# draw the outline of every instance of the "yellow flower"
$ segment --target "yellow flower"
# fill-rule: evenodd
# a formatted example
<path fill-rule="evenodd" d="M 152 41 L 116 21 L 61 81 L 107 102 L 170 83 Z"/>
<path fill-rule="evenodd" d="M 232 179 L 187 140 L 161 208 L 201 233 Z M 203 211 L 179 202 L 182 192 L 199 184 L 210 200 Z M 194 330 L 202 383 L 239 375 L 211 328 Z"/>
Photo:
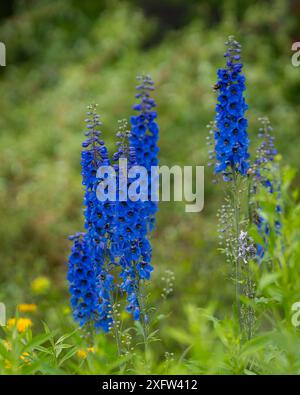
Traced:
<path fill-rule="evenodd" d="M 77 356 L 81 359 L 86 359 L 87 355 L 87 352 L 85 350 L 81 349 L 79 349 L 76 354 L 77 354 Z"/>
<path fill-rule="evenodd" d="M 29 365 L 31 361 L 30 358 L 30 354 L 28 352 L 24 352 L 20 357 L 21 360 L 27 365 Z"/>
<path fill-rule="evenodd" d="M 15 319 L 17 318 L 12 318 L 8 320 L 7 325 L 8 329 L 11 329 L 16 326 L 18 331 L 19 332 L 21 333 L 25 331 L 25 330 L 33 325 L 31 319 L 27 318 L 23 318 Z"/>
<path fill-rule="evenodd" d="M 50 287 L 50 281 L 47 277 L 43 276 L 39 276 L 32 281 L 31 286 L 32 291 L 36 294 L 43 294 L 47 292 Z"/>
<path fill-rule="evenodd" d="M 28 313 L 32 312 L 32 313 L 36 312 L 37 308 L 37 305 L 35 304 L 21 304 L 17 306 L 19 311 L 24 313 L 28 312 Z"/>
<path fill-rule="evenodd" d="M 86 359 L 86 358 L 88 354 L 89 353 L 93 353 L 95 352 L 95 348 L 93 347 L 89 347 L 85 350 L 83 349 L 79 349 L 77 352 L 77 356 L 81 359 Z"/>
<path fill-rule="evenodd" d="M 16 319 L 14 318 L 12 318 L 7 321 L 7 325 L 8 329 L 10 329 L 16 325 Z"/>

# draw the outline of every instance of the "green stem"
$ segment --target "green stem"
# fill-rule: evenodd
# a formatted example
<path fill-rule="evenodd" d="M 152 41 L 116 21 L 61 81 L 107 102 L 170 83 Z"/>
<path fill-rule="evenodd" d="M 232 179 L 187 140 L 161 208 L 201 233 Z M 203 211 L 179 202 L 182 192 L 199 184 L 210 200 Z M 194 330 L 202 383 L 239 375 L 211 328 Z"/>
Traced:
<path fill-rule="evenodd" d="M 112 304 L 112 309 L 113 327 L 114 333 L 117 347 L 118 355 L 119 356 L 123 355 L 122 354 L 121 341 L 120 336 L 120 332 L 118 326 L 118 319 L 117 314 L 115 310 L 115 306 L 117 306 L 118 296 L 117 292 L 116 291 L 115 301 L 111 301 L 115 303 Z"/>
<path fill-rule="evenodd" d="M 240 300 L 240 264 L 238 256 L 238 242 L 240 234 L 240 201 L 239 197 L 238 178 L 234 168 L 232 169 L 233 179 L 233 206 L 234 210 L 235 228 L 235 246 L 234 250 L 235 262 L 235 284 L 236 304 L 238 313 L 238 317 L 240 326 L 240 329 L 242 329 L 241 307 Z"/>
<path fill-rule="evenodd" d="M 95 343 L 94 338 L 94 330 L 93 323 L 91 322 L 88 323 L 87 334 L 87 342 L 89 346 L 94 347 Z"/>
<path fill-rule="evenodd" d="M 144 289 L 144 282 L 142 286 L 140 280 L 137 286 L 138 288 L 137 294 L 138 296 L 138 300 L 141 312 L 141 317 L 140 322 L 142 326 L 143 334 L 144 346 L 145 358 L 146 364 L 148 360 L 148 349 L 149 343 L 148 345 L 149 328 L 148 324 L 146 320 L 146 315 L 147 317 L 146 311 Z"/>

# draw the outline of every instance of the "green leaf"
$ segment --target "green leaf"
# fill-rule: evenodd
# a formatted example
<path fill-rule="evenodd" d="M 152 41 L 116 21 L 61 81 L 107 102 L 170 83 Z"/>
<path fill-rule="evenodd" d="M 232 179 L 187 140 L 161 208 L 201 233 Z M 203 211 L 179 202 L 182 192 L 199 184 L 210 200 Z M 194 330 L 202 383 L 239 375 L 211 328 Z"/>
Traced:
<path fill-rule="evenodd" d="M 39 346 L 52 338 L 54 338 L 53 337 L 52 333 L 45 333 L 47 334 L 42 334 L 35 337 L 23 347 L 20 354 L 24 354 L 22 353 L 27 352 L 30 350 L 32 350 L 38 346 Z"/>
<path fill-rule="evenodd" d="M 63 356 L 58 365 L 60 367 L 63 363 L 69 359 L 77 352 L 79 348 L 76 346 L 74 346 L 74 348 L 70 350 Z"/>
<path fill-rule="evenodd" d="M 36 345 L 35 350 L 37 350 L 44 353 L 49 355 L 53 355 L 53 352 L 45 347 L 41 346 L 37 346 Z"/>
<path fill-rule="evenodd" d="M 57 340 L 55 344 L 57 345 L 58 344 L 62 342 L 73 335 L 74 334 L 79 330 L 77 329 L 76 328 L 73 332 L 66 334 L 62 336 Z"/>

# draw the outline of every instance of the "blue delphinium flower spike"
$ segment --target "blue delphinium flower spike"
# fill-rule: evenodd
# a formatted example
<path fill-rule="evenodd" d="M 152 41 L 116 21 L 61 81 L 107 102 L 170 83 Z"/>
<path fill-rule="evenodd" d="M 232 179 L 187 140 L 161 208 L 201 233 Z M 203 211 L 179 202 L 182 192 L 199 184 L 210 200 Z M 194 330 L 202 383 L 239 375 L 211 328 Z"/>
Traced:
<path fill-rule="evenodd" d="M 117 199 L 115 217 L 115 231 L 112 237 L 112 242 L 113 250 L 117 257 L 122 270 L 120 274 L 121 280 L 120 288 L 127 296 L 127 311 L 131 313 L 136 321 L 140 318 L 142 306 L 141 307 L 140 281 L 144 279 L 150 280 L 150 274 L 153 269 L 150 264 L 151 260 L 151 246 L 147 238 L 147 219 L 143 200 L 131 201 L 132 200 L 123 201 Z M 118 150 L 114 156 L 114 160 L 127 159 L 127 171 L 129 172 L 132 166 L 136 165 L 136 160 L 135 149 L 130 144 L 130 132 L 126 121 L 121 121 L 117 135 L 119 140 L 117 144 Z M 118 186 L 122 181 L 122 170 L 117 163 L 115 165 L 118 181 Z"/>
<path fill-rule="evenodd" d="M 214 88 L 219 93 L 218 98 L 218 103 L 216 107 L 216 128 L 214 133 L 215 143 L 215 156 L 217 162 L 215 168 L 215 173 L 222 173 L 225 181 L 231 180 L 233 171 L 245 176 L 249 167 L 249 155 L 248 150 L 249 142 L 247 130 L 248 123 L 244 115 L 248 107 L 245 101 L 243 94 L 246 88 L 245 83 L 245 78 L 241 73 L 243 66 L 241 62 L 241 45 L 231 37 L 226 41 L 227 51 L 224 55 L 227 61 L 225 68 L 218 70 L 218 80 Z"/>
<path fill-rule="evenodd" d="M 152 199 L 151 201 L 151 185 L 155 184 L 157 180 L 156 180 L 150 176 L 151 166 L 158 166 L 158 155 L 159 149 L 157 145 L 159 134 L 159 129 L 156 121 L 157 113 L 154 109 L 156 105 L 153 99 L 150 95 L 154 88 L 154 84 L 150 76 L 146 75 L 136 77 L 138 78 L 139 84 L 136 88 L 138 92 L 136 96 L 138 103 L 134 105 L 133 109 L 139 112 L 139 114 L 131 117 L 131 126 L 130 145 L 135 149 L 136 155 L 136 161 L 137 165 L 145 167 L 148 173 L 148 201 L 144 202 L 145 215 L 148 217 L 148 226 L 150 231 L 155 227 L 155 214 L 157 210 L 157 203 Z"/>
<path fill-rule="evenodd" d="M 84 212 L 86 233 L 82 242 L 88 256 L 94 280 L 92 293 L 94 310 L 93 315 L 91 318 L 95 327 L 108 331 L 111 324 L 112 324 L 110 295 L 113 287 L 112 281 L 103 281 L 103 276 L 109 276 L 107 264 L 110 259 L 110 254 L 108 246 L 109 235 L 112 231 L 112 227 L 114 214 L 114 205 L 110 202 L 100 202 L 97 198 L 96 191 L 99 181 L 97 177 L 97 170 L 102 165 L 109 165 L 109 161 L 108 152 L 103 141 L 100 137 L 101 133 L 99 129 L 101 125 L 95 104 L 88 107 L 86 123 L 87 129 L 85 133 L 87 138 L 82 144 L 83 149 L 81 155 L 82 177 L 82 183 L 85 189 L 84 196 L 84 204 L 85 208 Z M 82 327 L 87 321 L 83 320 L 79 323 Z M 71 286 L 70 290 L 72 295 L 73 289 Z M 75 315 L 79 315 L 78 310 Z"/>
<path fill-rule="evenodd" d="M 209 149 L 209 165 L 214 164 L 215 182 L 218 180 L 216 176 L 220 174 L 225 182 L 230 182 L 226 199 L 226 204 L 223 204 L 218 214 L 220 223 L 219 228 L 220 243 L 224 246 L 223 252 L 226 256 L 226 260 L 233 265 L 233 276 L 235 284 L 235 310 L 237 314 L 241 331 L 249 339 L 252 333 L 253 311 L 242 303 L 241 296 L 251 299 L 254 297 L 252 275 L 250 265 L 250 254 L 244 255 L 248 247 L 247 219 L 246 207 L 242 204 L 245 200 L 249 176 L 249 141 L 247 129 L 249 124 L 244 115 L 248 107 L 245 101 L 244 94 L 246 88 L 245 78 L 242 74 L 241 45 L 230 36 L 226 43 L 227 49 L 225 54 L 226 66 L 217 71 L 218 79 L 214 89 L 218 94 L 215 120 L 208 125 L 209 133 L 207 144 Z"/>

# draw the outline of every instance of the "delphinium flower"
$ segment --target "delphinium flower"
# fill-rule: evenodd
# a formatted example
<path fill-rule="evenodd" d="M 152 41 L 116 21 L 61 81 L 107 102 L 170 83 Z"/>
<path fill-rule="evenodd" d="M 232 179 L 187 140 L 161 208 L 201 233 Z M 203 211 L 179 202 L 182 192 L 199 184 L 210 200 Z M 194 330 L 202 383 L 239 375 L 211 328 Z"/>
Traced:
<path fill-rule="evenodd" d="M 148 226 L 150 231 L 154 228 L 155 222 L 155 214 L 157 210 L 157 202 L 151 199 L 151 186 L 155 189 L 154 187 L 158 180 L 153 176 L 151 180 L 151 166 L 158 166 L 158 155 L 159 150 L 157 143 L 159 136 L 159 129 L 157 123 L 156 124 L 157 113 L 154 109 L 156 105 L 153 99 L 150 95 L 154 88 L 154 83 L 149 75 L 143 75 L 137 77 L 139 84 L 136 88 L 138 92 L 136 96 L 138 103 L 134 105 L 133 109 L 139 112 L 139 114 L 131 117 L 131 126 L 130 145 L 135 149 L 136 155 L 136 161 L 137 165 L 145 167 L 148 173 L 148 200 L 143 203 L 145 215 L 148 219 Z M 153 196 L 155 195 L 155 190 Z"/>
<path fill-rule="evenodd" d="M 82 176 L 82 183 L 85 189 L 84 198 L 85 211 L 84 209 L 86 234 L 82 236 L 82 240 L 79 244 L 79 240 L 75 241 L 77 247 L 84 248 L 85 254 L 89 259 L 90 271 L 92 271 L 95 280 L 92 286 L 94 291 L 88 294 L 91 299 L 91 305 L 94 309 L 93 314 L 85 315 L 85 311 L 81 312 L 80 310 L 85 307 L 80 302 L 74 315 L 75 319 L 82 315 L 87 318 L 80 320 L 80 325 L 84 326 L 90 319 L 96 328 L 101 328 L 107 332 L 112 324 L 111 311 L 111 302 L 110 297 L 113 287 L 113 279 L 110 273 L 110 268 L 109 264 L 110 260 L 109 239 L 110 235 L 113 231 L 112 227 L 114 215 L 114 205 L 110 202 L 101 202 L 97 199 L 96 192 L 97 187 L 101 180 L 97 179 L 97 170 L 102 165 L 108 165 L 110 163 L 107 150 L 104 143 L 100 138 L 100 133 L 99 128 L 101 124 L 99 116 L 96 112 L 96 105 L 88 106 L 86 125 L 86 140 L 82 143 L 83 149 L 81 156 Z M 70 291 L 72 295 L 85 292 L 85 289 L 75 289 L 71 286 Z M 72 263 L 69 259 L 69 268 Z"/>
<path fill-rule="evenodd" d="M 240 253 L 240 241 L 241 232 L 245 232 L 247 225 L 247 215 L 243 210 L 243 203 L 247 190 L 249 163 L 249 140 L 247 130 L 248 122 L 244 115 L 248 107 L 245 101 L 244 94 L 246 88 L 245 78 L 242 74 L 241 51 L 241 46 L 232 36 L 226 41 L 227 50 L 225 54 L 226 67 L 218 70 L 218 80 L 213 89 L 218 93 L 215 120 L 208 125 L 210 135 L 208 139 L 210 166 L 214 163 L 215 178 L 220 174 L 228 187 L 228 194 L 225 198 L 225 203 L 218 212 L 219 222 L 219 233 L 221 250 L 226 256 L 226 262 L 233 264 L 233 276 L 235 284 L 236 304 L 241 330 L 244 331 L 247 321 L 242 313 L 243 307 L 240 300 L 241 295 L 245 295 L 243 283 L 250 280 L 249 261 L 245 265 Z"/>
<path fill-rule="evenodd" d="M 245 83 L 245 78 L 241 73 L 243 66 L 241 62 L 241 45 L 231 37 L 226 41 L 227 51 L 224 55 L 227 61 L 226 67 L 218 70 L 218 80 L 214 88 L 218 93 L 218 102 L 216 108 L 216 128 L 214 133 L 215 145 L 215 157 L 216 159 L 215 172 L 223 174 L 224 181 L 229 181 L 238 173 L 245 176 L 249 167 L 249 157 L 248 148 L 249 142 L 247 130 L 248 123 L 244 115 L 248 107 L 245 101 L 243 94 L 246 88 Z"/>
<path fill-rule="evenodd" d="M 280 235 L 281 231 L 281 225 L 280 216 L 282 212 L 282 206 L 280 203 L 281 192 L 280 191 L 280 181 L 278 178 L 278 174 L 279 170 L 277 165 L 274 160 L 277 153 L 274 142 L 275 138 L 272 134 L 273 129 L 268 118 L 266 117 L 258 118 L 262 125 L 259 131 L 258 137 L 262 140 L 256 151 L 256 157 L 252 167 L 253 172 L 252 185 L 251 191 L 253 196 L 258 192 L 260 188 L 264 188 L 269 193 L 276 196 L 277 203 L 275 209 L 275 219 L 273 225 L 264 217 L 261 209 L 257 203 L 252 211 L 252 220 L 256 225 L 259 233 L 263 240 L 263 244 L 257 244 L 257 258 L 259 263 L 264 256 L 268 248 L 268 244 L 272 229 L 273 226 L 277 235 Z"/>
<path fill-rule="evenodd" d="M 144 202 L 138 198 L 135 202 L 129 199 L 122 201 L 117 198 L 115 219 L 116 223 L 115 231 L 112 240 L 114 251 L 118 258 L 121 269 L 120 275 L 121 279 L 120 289 L 127 294 L 127 311 L 130 312 L 135 320 L 145 320 L 145 314 L 141 291 L 141 281 L 150 279 L 150 274 L 153 269 L 150 264 L 152 251 L 151 246 L 147 237 L 147 218 L 145 217 Z M 114 160 L 127 159 L 127 171 L 129 172 L 132 166 L 136 165 L 136 159 L 135 150 L 130 144 L 130 132 L 126 121 L 121 121 L 117 135 L 118 139 L 118 150 L 114 156 Z M 117 173 L 118 182 L 118 186 L 123 182 L 122 177 L 122 169 L 115 163 L 115 169 Z M 128 186 L 131 180 L 126 177 L 128 181 Z M 122 187 L 117 189 L 122 190 Z"/>
<path fill-rule="evenodd" d="M 109 166 L 110 162 L 107 149 L 103 141 L 100 137 L 101 133 L 99 129 L 101 125 L 100 118 L 96 111 L 96 106 L 94 105 L 88 108 L 86 123 L 87 129 L 86 133 L 87 138 L 82 145 L 84 149 L 82 152 L 82 168 L 83 184 L 86 188 L 84 202 L 86 208 L 84 212 L 85 218 L 85 227 L 87 230 L 87 236 L 96 275 L 96 288 L 98 303 L 98 315 L 95 324 L 95 328 L 102 328 L 106 333 L 112 325 L 111 308 L 111 293 L 113 289 L 113 278 L 110 272 L 111 268 L 111 258 L 109 246 L 109 240 L 113 231 L 114 209 L 115 211 L 114 202 L 106 201 L 102 202 L 97 199 L 96 190 L 101 179 L 97 178 L 97 171 L 100 166 Z"/>

